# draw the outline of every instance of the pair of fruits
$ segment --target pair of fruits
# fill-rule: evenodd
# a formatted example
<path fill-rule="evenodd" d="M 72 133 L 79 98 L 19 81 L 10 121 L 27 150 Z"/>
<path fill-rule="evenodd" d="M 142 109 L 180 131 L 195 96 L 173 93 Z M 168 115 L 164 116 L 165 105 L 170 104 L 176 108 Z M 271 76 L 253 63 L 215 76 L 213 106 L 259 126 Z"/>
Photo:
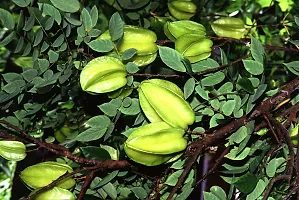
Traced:
<path fill-rule="evenodd" d="M 213 43 L 210 39 L 206 37 L 206 30 L 203 25 L 193 21 L 187 20 L 180 20 L 182 21 L 166 22 L 164 26 L 164 32 L 167 37 L 175 43 L 175 49 L 179 52 L 192 63 L 194 63 L 207 58 L 211 55 L 211 48 Z"/>
<path fill-rule="evenodd" d="M 68 172 L 69 173 L 73 172 L 73 169 L 68 165 L 56 162 L 48 161 L 49 162 L 44 162 L 33 165 L 26 168 L 20 173 L 20 177 L 26 185 L 35 190 L 31 194 L 46 186 L 61 176 Z M 73 178 L 70 177 L 60 182 L 53 188 L 42 193 L 37 195 L 34 199 L 37 200 L 54 199 L 61 200 L 66 199 L 71 200 L 75 200 L 75 195 L 67 189 L 71 189 L 76 183 Z"/>

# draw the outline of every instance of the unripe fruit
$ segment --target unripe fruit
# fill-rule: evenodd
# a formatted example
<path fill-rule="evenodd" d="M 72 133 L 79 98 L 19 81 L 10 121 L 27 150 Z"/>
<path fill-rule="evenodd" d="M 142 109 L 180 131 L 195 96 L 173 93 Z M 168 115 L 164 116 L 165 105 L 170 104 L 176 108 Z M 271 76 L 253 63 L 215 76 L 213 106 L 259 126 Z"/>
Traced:
<path fill-rule="evenodd" d="M 292 140 L 293 145 L 298 145 L 298 136 L 299 128 L 299 124 L 297 124 L 293 129 L 290 134 L 291 142 Z"/>
<path fill-rule="evenodd" d="M 175 0 L 177 1 L 173 1 L 169 3 L 168 4 L 168 8 L 171 15 L 177 19 L 181 20 L 182 19 L 189 19 L 195 15 L 197 7 L 195 4 L 189 1 L 183 1 Z"/>
<path fill-rule="evenodd" d="M 170 22 L 166 22 L 164 26 L 164 32 L 167 37 L 171 40 L 174 41 L 179 37 L 185 34 L 192 33 L 204 36 L 206 34 L 206 30 L 204 26 L 201 24 L 188 20 L 182 20 L 180 21 Z"/>
<path fill-rule="evenodd" d="M 195 34 L 184 34 L 177 39 L 175 43 L 175 49 L 179 52 L 192 63 L 194 63 L 207 58 L 211 55 L 212 48 L 213 43 L 211 40 L 204 36 Z"/>
<path fill-rule="evenodd" d="M 61 163 L 48 161 L 49 162 L 44 162 L 33 165 L 26 168 L 20 173 L 20 177 L 25 184 L 34 189 L 35 189 L 46 186 L 67 172 L 73 172 L 73 170 L 70 166 Z M 68 189 L 72 188 L 75 184 L 75 180 L 70 177 L 60 182 L 57 186 L 63 188 Z"/>
<path fill-rule="evenodd" d="M 128 49 L 132 48 L 136 49 L 136 54 L 138 54 L 132 57 L 129 61 L 134 63 L 139 66 L 144 66 L 149 64 L 154 61 L 157 55 L 158 48 L 156 44 L 157 37 L 155 33 L 153 31 L 139 27 L 129 25 L 125 25 L 124 28 L 124 34 L 120 44 L 117 48 L 118 53 L 122 54 Z M 98 39 L 103 40 L 111 40 L 111 37 L 108 30 L 98 37 Z"/>
<path fill-rule="evenodd" d="M 125 143 L 124 149 L 127 155 L 134 161 L 148 166 L 152 166 L 161 164 L 166 162 L 170 160 L 174 161 L 174 158 L 178 159 L 179 157 L 178 155 L 186 148 L 187 144 L 187 139 L 183 138 L 184 130 L 176 128 L 173 128 L 164 122 L 156 122 L 138 128 L 132 132 Z"/>
<path fill-rule="evenodd" d="M 191 107 L 187 101 L 185 101 L 183 93 L 179 87 L 173 83 L 169 81 L 158 79 L 152 79 L 141 82 L 139 89 L 139 98 L 141 107 L 144 113 L 150 122 L 158 122 L 163 121 L 176 128 L 180 128 L 186 130 L 189 125 L 193 124 L 195 119 L 195 115 Z"/>
<path fill-rule="evenodd" d="M 245 31 L 246 30 L 245 27 L 244 23 L 241 19 L 237 18 L 229 17 L 224 17 L 214 21 L 211 25 L 211 26 L 216 35 L 222 37 L 227 37 L 239 39 L 243 37 L 244 37 Z"/>
<path fill-rule="evenodd" d="M 83 90 L 92 93 L 104 93 L 113 91 L 118 89 L 126 85 L 127 81 L 126 77 L 127 73 L 125 67 L 122 62 L 118 59 L 113 57 L 107 56 L 102 56 L 92 60 L 85 66 L 80 75 L 80 83 Z"/>
<path fill-rule="evenodd" d="M 54 135 L 57 141 L 61 143 L 65 141 L 67 137 L 71 135 L 72 131 L 67 125 L 62 126 L 60 129 L 59 129 L 54 132 Z"/>
<path fill-rule="evenodd" d="M 21 142 L 15 141 L 0 141 L 0 156 L 1 156 L 6 159 L 12 161 L 18 161 L 23 160 L 26 156 L 26 149 L 25 145 Z"/>
<path fill-rule="evenodd" d="M 34 196 L 34 200 L 74 200 L 76 199 L 73 193 L 68 190 L 58 187 L 54 187 L 51 189 L 46 191 L 39 194 L 35 197 Z M 39 190 L 40 189 L 35 189 L 30 195 L 34 194 L 35 192 Z"/>

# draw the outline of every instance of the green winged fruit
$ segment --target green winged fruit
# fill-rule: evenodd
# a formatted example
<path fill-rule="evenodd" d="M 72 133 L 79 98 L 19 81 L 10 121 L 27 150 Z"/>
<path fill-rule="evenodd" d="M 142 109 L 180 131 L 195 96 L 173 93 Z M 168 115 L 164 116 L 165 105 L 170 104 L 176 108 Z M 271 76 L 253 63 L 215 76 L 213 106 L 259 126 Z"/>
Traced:
<path fill-rule="evenodd" d="M 20 173 L 20 177 L 24 183 L 30 187 L 31 188 L 35 189 L 43 187 L 49 184 L 61 176 L 68 172 L 73 172 L 73 169 L 69 166 L 68 165 L 56 162 L 48 161 L 49 162 L 44 162 L 33 165 L 26 168 Z M 68 189 L 72 188 L 75 184 L 75 180 L 70 177 L 60 182 L 57 186 L 63 188 Z"/>
<path fill-rule="evenodd" d="M 211 26 L 216 35 L 222 37 L 227 37 L 239 39 L 244 37 L 244 35 L 246 32 L 244 21 L 238 18 L 228 17 L 223 17 L 215 21 L 211 24 Z"/>
<path fill-rule="evenodd" d="M 291 142 L 292 140 L 293 145 L 298 145 L 298 136 L 299 128 L 299 124 L 297 124 L 292 130 L 290 134 Z"/>
<path fill-rule="evenodd" d="M 34 200 L 68 200 L 74 200 L 76 199 L 73 193 L 68 190 L 58 187 L 53 187 L 53 188 L 41 193 L 34 197 Z M 29 195 L 31 195 L 38 191 L 40 189 L 36 189 Z"/>
<path fill-rule="evenodd" d="M 156 42 L 157 38 L 156 34 L 152 31 L 144 28 L 130 25 L 125 25 L 124 28 L 124 34 L 122 39 L 117 47 L 117 52 L 121 54 L 121 55 L 127 50 L 132 48 L 136 49 L 136 55 L 128 61 L 130 61 L 134 63 L 139 66 L 144 66 L 149 64 L 154 61 L 157 55 L 158 48 L 155 42 Z M 108 30 L 98 37 L 98 39 L 103 40 L 111 40 L 111 36 Z"/>
<path fill-rule="evenodd" d="M 171 40 L 174 41 L 179 37 L 185 34 L 191 33 L 201 35 L 203 36 L 206 35 L 206 30 L 204 26 L 203 25 L 193 21 L 187 20 L 180 20 L 182 21 L 166 22 L 164 25 L 164 32 L 167 37 Z"/>
<path fill-rule="evenodd" d="M 89 62 L 83 69 L 80 75 L 80 83 L 83 90 L 92 93 L 104 93 L 114 91 L 126 85 L 127 81 L 126 77 L 127 73 L 125 67 L 122 62 L 118 59 L 110 56 L 103 56 L 94 59 Z"/>
<path fill-rule="evenodd" d="M 192 63 L 194 63 L 207 58 L 211 55 L 212 48 L 213 43 L 211 40 L 204 36 L 196 34 L 191 33 L 189 34 L 185 34 L 179 37 L 175 42 L 175 49 L 179 52 Z"/>
<path fill-rule="evenodd" d="M 180 20 L 183 19 L 189 19 L 195 15 L 197 7 L 193 2 L 189 1 L 180 0 L 176 0 L 169 3 L 168 4 L 168 8 L 171 15 L 175 18 Z"/>
<path fill-rule="evenodd" d="M 167 123 L 173 127 L 182 129 L 187 130 L 188 126 L 194 123 L 195 115 L 191 107 L 187 101 L 185 101 L 183 93 L 179 87 L 172 82 L 160 79 L 149 79 L 151 80 L 146 80 L 141 83 L 138 90 L 139 95 L 139 99 L 141 107 L 144 113 L 150 122 L 158 122 L 163 121 Z"/>
<path fill-rule="evenodd" d="M 153 166 L 162 164 L 171 161 L 178 159 L 187 145 L 187 140 L 183 137 L 184 133 L 184 130 L 177 128 L 173 128 L 168 124 L 164 122 L 157 122 L 155 123 L 151 123 L 140 127 L 134 130 L 125 142 L 124 149 L 127 155 L 134 161 L 141 164 L 148 166 Z"/>
<path fill-rule="evenodd" d="M 6 159 L 12 161 L 18 161 L 23 160 L 26 156 L 26 147 L 22 142 L 16 141 L 0 141 L 0 156 L 1 156 Z"/>

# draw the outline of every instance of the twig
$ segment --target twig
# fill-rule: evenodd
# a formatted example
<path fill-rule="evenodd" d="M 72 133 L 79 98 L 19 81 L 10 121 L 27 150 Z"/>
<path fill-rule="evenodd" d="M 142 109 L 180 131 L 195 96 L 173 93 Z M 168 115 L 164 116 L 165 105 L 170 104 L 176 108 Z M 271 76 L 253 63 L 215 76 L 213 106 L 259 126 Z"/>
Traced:
<path fill-rule="evenodd" d="M 87 190 L 88 189 L 90 184 L 94 178 L 96 171 L 97 170 L 94 170 L 92 171 L 87 175 L 85 180 L 82 186 L 79 194 L 77 198 L 77 200 L 83 200 Z"/>
<path fill-rule="evenodd" d="M 276 177 L 271 180 L 267 188 L 262 200 L 266 200 L 268 197 L 274 184 L 275 183 L 280 180 L 286 179 L 287 180 L 288 180 L 292 177 L 289 175 L 280 175 Z"/>
<path fill-rule="evenodd" d="M 226 147 L 226 148 L 222 153 L 215 161 L 215 163 L 213 167 L 199 180 L 196 185 L 199 185 L 202 181 L 206 179 L 208 175 L 209 175 L 218 167 L 225 155 L 229 152 L 230 148 L 231 147 Z"/>

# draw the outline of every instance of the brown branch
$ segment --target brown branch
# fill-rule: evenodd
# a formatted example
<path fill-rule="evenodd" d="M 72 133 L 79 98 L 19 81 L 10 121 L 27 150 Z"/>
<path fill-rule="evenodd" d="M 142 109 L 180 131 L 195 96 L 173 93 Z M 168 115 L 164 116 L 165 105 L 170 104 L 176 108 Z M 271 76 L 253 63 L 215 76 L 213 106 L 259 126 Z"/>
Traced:
<path fill-rule="evenodd" d="M 184 78 L 184 76 L 183 75 L 171 74 L 140 74 L 128 73 L 127 77 L 128 76 L 141 77 L 153 78 L 156 77 L 171 78 Z"/>
<path fill-rule="evenodd" d="M 219 129 L 213 133 L 208 135 L 204 138 L 200 140 L 194 142 L 190 144 L 187 148 L 186 152 L 192 152 L 190 157 L 182 174 L 179 178 L 178 181 L 172 190 L 167 199 L 170 200 L 172 199 L 174 195 L 181 186 L 186 176 L 199 155 L 209 147 L 224 139 L 226 137 L 248 122 L 256 118 L 269 112 L 272 108 L 274 106 L 278 104 L 284 100 L 292 93 L 299 88 L 299 78 L 295 78 L 295 79 L 282 86 L 280 92 L 266 100 L 260 103 L 260 105 L 256 107 L 248 117 L 244 116 L 240 118 L 235 120 Z"/>
<path fill-rule="evenodd" d="M 68 149 L 63 146 L 55 144 L 50 143 L 46 143 L 30 136 L 24 131 L 17 127 L 3 120 L 0 120 L 0 124 L 4 124 L 5 125 L 9 128 L 19 133 L 28 140 L 36 144 L 41 147 L 46 149 L 49 151 L 61 156 L 65 157 L 78 163 L 86 165 L 97 165 L 102 169 L 115 169 L 126 168 L 131 167 L 131 165 L 128 161 L 124 160 L 117 160 L 119 161 L 111 160 L 107 160 L 103 161 L 91 159 L 84 158 L 73 155 Z"/>
<path fill-rule="evenodd" d="M 290 180 L 291 176 L 289 175 L 280 175 L 276 177 L 271 180 L 269 184 L 263 197 L 263 200 L 266 200 L 268 197 L 274 184 L 275 183 L 280 180 L 287 179 L 285 180 Z"/>
<path fill-rule="evenodd" d="M 91 183 L 94 178 L 96 171 L 97 170 L 94 170 L 92 171 L 87 175 L 85 180 L 82 186 L 79 194 L 77 198 L 77 200 L 83 200 L 87 190 L 89 187 Z"/>

